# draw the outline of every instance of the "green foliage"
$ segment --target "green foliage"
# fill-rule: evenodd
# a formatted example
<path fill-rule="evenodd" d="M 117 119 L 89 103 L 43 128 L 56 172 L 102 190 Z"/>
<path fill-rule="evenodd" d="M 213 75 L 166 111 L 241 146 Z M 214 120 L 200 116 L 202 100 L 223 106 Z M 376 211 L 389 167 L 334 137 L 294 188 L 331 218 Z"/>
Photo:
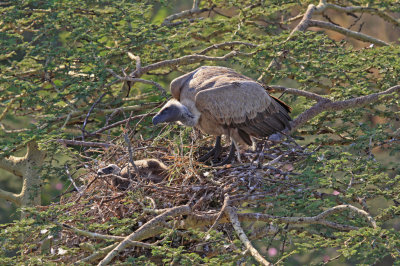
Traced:
<path fill-rule="evenodd" d="M 127 56 L 128 52 L 140 56 L 142 66 L 200 52 L 213 44 L 236 41 L 255 43 L 257 48 L 239 45 L 210 50 L 207 55 L 211 57 L 223 56 L 233 49 L 249 54 L 236 56 L 224 61 L 189 62 L 160 68 L 145 74 L 141 78 L 154 81 L 166 88 L 172 79 L 201 65 L 216 65 L 229 66 L 256 80 L 267 69 L 264 77 L 271 84 L 281 84 L 320 94 L 332 101 L 344 100 L 383 91 L 398 84 L 400 75 L 400 47 L 397 42 L 388 47 L 361 46 L 347 39 L 337 41 L 322 31 L 299 32 L 287 40 L 293 25 L 286 21 L 296 13 L 304 13 L 308 4 L 318 1 L 202 1 L 200 8 L 219 10 L 194 21 L 184 19 L 172 27 L 161 24 L 166 17 L 179 11 L 169 1 L 116 1 L 8 1 L 0 5 L 0 118 L 0 157 L 4 158 L 23 148 L 29 140 L 35 139 L 47 153 L 46 163 L 42 167 L 42 184 L 50 186 L 55 179 L 69 185 L 69 176 L 64 169 L 66 164 L 79 185 L 88 183 L 82 176 L 90 168 L 96 169 L 102 153 L 80 147 L 63 147 L 56 139 L 74 139 L 100 142 L 113 142 L 123 132 L 121 127 L 112 127 L 107 134 L 90 134 L 105 126 L 132 116 L 150 112 L 153 107 L 145 104 L 161 102 L 164 98 L 153 85 L 134 83 L 127 100 L 127 88 L 110 73 L 110 69 L 122 76 L 135 70 L 135 63 Z M 399 261 L 400 236 L 398 230 L 400 206 L 399 132 L 400 99 L 396 93 L 374 104 L 340 111 L 327 111 L 316 116 L 294 134 L 306 138 L 298 143 L 306 148 L 304 158 L 289 150 L 282 151 L 295 173 L 283 180 L 262 184 L 267 195 L 262 203 L 273 203 L 273 209 L 250 205 L 247 210 L 267 213 L 276 216 L 314 216 L 337 204 L 351 204 L 369 211 L 377 221 L 378 228 L 371 228 L 364 217 L 345 212 L 329 216 L 330 221 L 361 228 L 345 233 L 320 225 L 288 228 L 281 224 L 275 237 L 266 236 L 258 243 L 263 256 L 267 256 L 268 247 L 280 247 L 277 256 L 268 258 L 273 263 L 298 263 L 298 256 L 316 255 L 305 263 L 321 264 L 323 255 L 330 249 L 339 263 L 374 264 L 386 257 Z M 51 264 L 60 257 L 59 250 L 44 256 L 37 247 L 48 237 L 61 238 L 61 228 L 55 222 L 74 222 L 77 228 L 112 235 L 128 235 L 150 217 L 134 211 L 127 217 L 115 217 L 106 221 L 97 221 L 90 215 L 92 200 L 80 202 L 81 210 L 72 212 L 73 204 L 55 204 L 42 210 L 28 209 L 31 218 L 0 226 L 0 264 Z M 153 265 L 164 264 L 218 264 L 255 263 L 252 259 L 242 253 L 242 246 L 235 236 L 220 228 L 208 236 L 197 230 L 183 232 L 172 229 L 159 237 L 157 247 L 122 257 L 121 263 Z M 175 156 L 184 156 L 191 152 L 191 130 L 172 125 L 162 130 L 154 129 L 148 116 L 140 122 L 133 120 L 127 123 L 133 140 L 153 140 L 151 144 L 161 146 L 170 143 Z M 299 96 L 284 94 L 281 98 L 293 107 L 293 118 L 313 106 L 316 102 Z M 350 5 L 367 5 L 389 12 L 400 12 L 398 1 L 368 1 L 346 1 Z M 137 191 L 122 199 L 126 205 L 145 202 L 144 194 Z M 89 256 L 76 245 L 67 246 L 62 243 L 57 246 L 67 251 L 69 256 Z M 267 68 L 282 50 L 286 53 L 278 67 Z M 111 243 L 85 238 L 98 250 Z M 43 194 L 45 205 L 54 200 L 55 191 Z M 176 163 L 171 180 L 182 172 L 185 167 Z M 117 108 L 141 106 L 130 113 Z M 217 197 L 212 207 L 219 208 L 222 204 Z M 83 131 L 84 120 L 94 105 Z M 342 1 L 328 1 L 344 5 Z M 10 129 L 23 129 L 11 133 Z M 277 178 L 272 174 L 264 178 Z"/>

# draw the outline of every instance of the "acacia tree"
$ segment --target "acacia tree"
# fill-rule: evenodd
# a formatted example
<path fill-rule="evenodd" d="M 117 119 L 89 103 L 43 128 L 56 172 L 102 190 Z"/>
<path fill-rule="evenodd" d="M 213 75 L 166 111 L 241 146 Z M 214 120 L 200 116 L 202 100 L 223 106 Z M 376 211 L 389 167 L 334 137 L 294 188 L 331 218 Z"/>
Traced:
<path fill-rule="evenodd" d="M 399 167 L 395 163 L 399 149 L 399 96 L 400 48 L 393 34 L 399 31 L 400 20 L 395 17 L 400 8 L 395 1 L 293 1 L 195 1 L 189 9 L 175 13 L 172 7 L 149 1 L 138 3 L 131 1 L 21 1 L 1 3 L 1 35 L 0 142 L 1 152 L 0 167 L 23 180 L 23 187 L 19 195 L 0 189 L 0 197 L 24 208 L 25 219 L 2 226 L 3 262 L 71 262 L 108 264 L 116 261 L 166 263 L 212 263 L 257 261 L 264 265 L 296 261 L 296 253 L 315 255 L 314 263 L 325 263 L 335 260 L 363 263 L 399 258 L 399 234 L 394 227 L 399 210 Z M 157 129 L 149 125 L 152 112 L 165 98 L 167 84 L 175 77 L 205 64 L 229 66 L 254 79 L 293 106 L 292 130 L 285 141 L 265 141 L 255 152 L 245 151 L 243 163 L 224 168 L 214 168 L 195 162 L 194 145 L 209 143 L 207 138 L 200 140 L 196 132 L 174 126 Z M 171 167 L 169 180 L 156 185 L 142 178 L 132 179 L 129 191 L 119 191 L 106 179 L 99 179 L 94 173 L 100 165 L 110 162 L 122 163 L 149 156 L 163 159 Z M 40 185 L 56 177 L 75 187 L 75 192 L 68 193 L 50 207 L 40 206 Z M 391 39 L 373 35 L 363 24 L 371 20 L 378 21 L 382 33 L 387 28 Z M 26 156 L 19 157 L 13 154 L 26 148 Z"/>

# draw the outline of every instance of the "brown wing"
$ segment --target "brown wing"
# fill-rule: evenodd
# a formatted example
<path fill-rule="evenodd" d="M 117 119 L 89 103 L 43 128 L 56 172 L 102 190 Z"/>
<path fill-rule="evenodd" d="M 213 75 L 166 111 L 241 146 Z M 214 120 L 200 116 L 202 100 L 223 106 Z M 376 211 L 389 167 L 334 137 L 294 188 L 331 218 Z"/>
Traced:
<path fill-rule="evenodd" d="M 234 81 L 240 81 L 247 80 L 251 81 L 252 80 L 236 72 L 232 69 L 224 67 L 210 66 L 202 66 L 191 72 L 183 75 L 173 80 L 170 85 L 170 88 L 172 96 L 179 101 L 183 98 L 193 98 L 198 91 L 205 90 L 214 87 L 222 86 Z"/>
<path fill-rule="evenodd" d="M 195 101 L 197 109 L 204 115 L 212 116 L 224 126 L 238 129 L 239 134 L 247 144 L 251 144 L 250 136 L 261 137 L 265 137 L 282 130 L 286 128 L 290 128 L 289 122 L 291 119 L 288 113 L 287 106 L 272 98 L 264 89 L 261 85 L 256 82 L 249 80 L 239 80 L 219 87 L 215 87 L 200 91 L 196 95 Z"/>

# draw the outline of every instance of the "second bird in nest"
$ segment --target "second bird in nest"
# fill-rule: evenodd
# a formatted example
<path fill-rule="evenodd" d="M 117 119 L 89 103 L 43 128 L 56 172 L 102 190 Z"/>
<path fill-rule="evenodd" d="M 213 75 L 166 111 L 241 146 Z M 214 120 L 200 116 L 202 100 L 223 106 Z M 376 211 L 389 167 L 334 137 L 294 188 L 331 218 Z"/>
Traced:
<path fill-rule="evenodd" d="M 227 158 L 216 165 L 223 165 L 232 161 L 236 146 L 240 160 L 238 144 L 252 145 L 252 138 L 263 138 L 290 127 L 290 107 L 280 100 L 270 95 L 261 84 L 229 68 L 212 66 L 203 66 L 172 81 L 170 87 L 173 99 L 167 102 L 153 118 L 153 124 L 168 122 L 179 122 L 185 125 L 198 128 L 204 133 L 217 136 L 215 147 L 209 152 L 200 158 L 199 161 L 205 161 L 213 155 L 215 163 L 222 149 L 221 144 L 221 134 L 231 138 L 231 145 L 230 152 Z"/>

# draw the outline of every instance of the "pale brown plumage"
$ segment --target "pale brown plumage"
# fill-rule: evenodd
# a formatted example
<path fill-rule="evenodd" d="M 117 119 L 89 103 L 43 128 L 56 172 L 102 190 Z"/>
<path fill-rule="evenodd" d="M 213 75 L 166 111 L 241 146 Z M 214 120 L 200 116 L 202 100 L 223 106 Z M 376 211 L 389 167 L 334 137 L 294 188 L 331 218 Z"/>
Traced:
<path fill-rule="evenodd" d="M 151 181 L 154 183 L 159 183 L 167 177 L 168 173 L 168 167 L 160 161 L 155 159 L 145 159 L 141 160 L 134 161 L 134 162 L 139 172 L 140 177 L 146 180 Z M 112 174 L 112 184 L 119 189 L 123 190 L 127 189 L 129 185 L 131 180 L 136 177 L 137 178 L 134 167 L 129 163 L 129 175 L 128 172 L 128 165 L 127 165 L 121 169 L 121 168 L 114 164 L 111 164 L 105 167 L 98 170 L 97 173 L 99 175 L 107 175 Z"/>
<path fill-rule="evenodd" d="M 266 91 L 259 83 L 228 68 L 211 66 L 204 66 L 177 78 L 171 82 L 171 92 L 174 99 L 165 105 L 161 110 L 153 119 L 153 123 L 179 121 L 184 124 L 197 127 L 205 133 L 216 136 L 225 135 L 229 136 L 234 142 L 248 145 L 252 144 L 251 137 L 262 138 L 290 127 L 290 123 L 291 119 L 289 115 L 290 107 L 278 99 L 269 95 Z M 171 109 L 175 105 L 179 107 L 180 113 L 175 111 L 166 112 L 165 109 Z"/>

